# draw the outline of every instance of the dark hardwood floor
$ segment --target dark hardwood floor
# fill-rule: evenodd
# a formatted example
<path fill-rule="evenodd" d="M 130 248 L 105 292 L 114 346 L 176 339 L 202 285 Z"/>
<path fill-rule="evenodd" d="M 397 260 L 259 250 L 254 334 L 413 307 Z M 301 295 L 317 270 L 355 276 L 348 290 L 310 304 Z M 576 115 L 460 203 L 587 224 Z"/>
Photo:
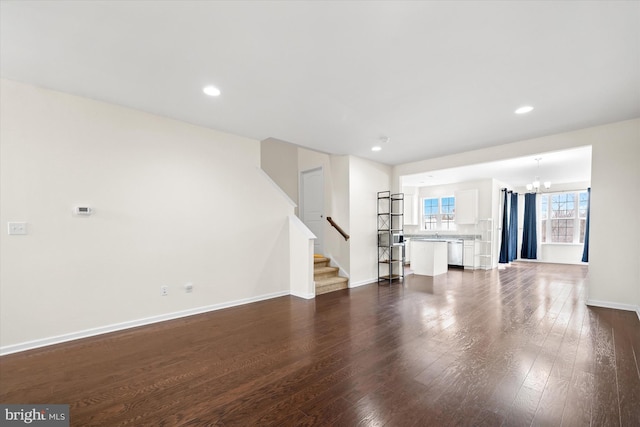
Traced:
<path fill-rule="evenodd" d="M 503 271 L 452 271 L 439 277 L 408 276 L 404 284 L 370 285 L 323 295 L 309 301 L 290 296 L 7 356 L 0 358 L 0 403 L 70 403 L 72 426 L 209 426 L 303 426 L 307 425 L 454 426 L 640 426 L 640 322 L 635 313 L 586 307 L 586 268 L 581 266 L 516 263 Z"/>

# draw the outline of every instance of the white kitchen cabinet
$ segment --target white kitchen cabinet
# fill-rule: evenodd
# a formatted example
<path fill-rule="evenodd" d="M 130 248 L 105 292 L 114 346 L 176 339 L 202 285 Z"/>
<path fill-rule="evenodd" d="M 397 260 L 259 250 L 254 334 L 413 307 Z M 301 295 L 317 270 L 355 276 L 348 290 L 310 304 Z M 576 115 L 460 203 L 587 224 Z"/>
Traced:
<path fill-rule="evenodd" d="M 404 204 L 404 221 L 405 225 L 418 225 L 418 198 L 417 194 L 405 193 Z"/>
<path fill-rule="evenodd" d="M 431 240 L 432 241 L 420 240 L 416 240 L 412 242 L 413 246 L 413 261 L 411 267 L 416 275 L 434 276 L 446 273 L 448 271 L 447 258 L 447 242 L 443 240 L 439 241 Z"/>
<path fill-rule="evenodd" d="M 405 238 L 404 240 L 405 258 L 405 264 L 410 264 L 411 246 L 411 241 L 409 238 Z"/>
<path fill-rule="evenodd" d="M 478 189 L 471 189 L 469 190 L 464 190 L 456 191 L 454 195 L 456 207 L 455 220 L 456 224 L 476 224 L 478 220 Z"/>
<path fill-rule="evenodd" d="M 476 240 L 464 240 L 463 253 L 463 262 L 464 268 L 471 269 L 475 268 Z"/>

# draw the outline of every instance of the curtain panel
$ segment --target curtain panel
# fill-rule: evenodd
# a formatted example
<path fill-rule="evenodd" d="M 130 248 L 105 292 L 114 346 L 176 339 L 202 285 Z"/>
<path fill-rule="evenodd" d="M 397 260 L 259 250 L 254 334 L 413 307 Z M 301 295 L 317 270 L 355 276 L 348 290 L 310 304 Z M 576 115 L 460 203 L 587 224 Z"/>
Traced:
<path fill-rule="evenodd" d="M 518 233 L 518 193 L 514 192 L 511 195 L 510 209 L 509 222 L 509 251 L 508 249 L 509 257 L 509 262 L 517 259 Z"/>
<path fill-rule="evenodd" d="M 521 258 L 524 259 L 537 259 L 537 228 L 536 205 L 536 193 L 525 194 L 524 215 L 523 235 L 522 239 Z"/>
<path fill-rule="evenodd" d="M 584 245 L 582 258 L 582 262 L 588 262 L 589 246 L 589 239 L 590 217 L 590 202 L 591 194 L 590 196 L 591 188 L 588 188 L 587 191 L 588 196 L 587 203 L 586 222 L 585 226 Z"/>
<path fill-rule="evenodd" d="M 508 203 L 509 201 L 507 191 L 506 189 L 503 189 L 504 192 L 503 205 L 502 228 L 501 233 L 501 244 L 499 258 L 499 263 L 508 263 L 509 251 L 509 232 L 508 221 L 509 217 L 508 212 Z"/>

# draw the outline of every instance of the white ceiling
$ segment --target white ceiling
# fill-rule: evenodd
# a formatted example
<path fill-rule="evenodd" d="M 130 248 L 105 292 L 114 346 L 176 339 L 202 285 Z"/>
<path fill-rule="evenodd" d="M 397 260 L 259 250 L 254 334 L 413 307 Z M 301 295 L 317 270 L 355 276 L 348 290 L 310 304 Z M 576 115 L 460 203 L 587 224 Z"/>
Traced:
<path fill-rule="evenodd" d="M 3 77 L 146 111 L 260 140 L 271 137 L 332 154 L 350 154 L 392 165 L 633 118 L 640 117 L 640 3 L 635 1 L 509 2 L 295 1 L 46 1 L 2 1 L 0 13 L 0 70 Z M 219 98 L 204 97 L 201 88 L 210 83 L 223 90 Z M 529 115 L 517 116 L 512 112 L 525 103 L 536 107 Z M 369 149 L 378 143 L 384 147 L 379 153 Z"/>

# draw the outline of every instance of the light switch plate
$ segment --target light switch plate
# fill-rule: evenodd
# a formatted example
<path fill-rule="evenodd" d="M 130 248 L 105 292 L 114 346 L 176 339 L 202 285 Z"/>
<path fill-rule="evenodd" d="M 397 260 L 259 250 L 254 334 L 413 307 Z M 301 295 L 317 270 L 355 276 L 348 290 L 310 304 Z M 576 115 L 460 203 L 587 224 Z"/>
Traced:
<path fill-rule="evenodd" d="M 27 231 L 27 223 L 25 222 L 8 222 L 8 234 L 11 235 L 24 235 L 28 234 Z"/>

